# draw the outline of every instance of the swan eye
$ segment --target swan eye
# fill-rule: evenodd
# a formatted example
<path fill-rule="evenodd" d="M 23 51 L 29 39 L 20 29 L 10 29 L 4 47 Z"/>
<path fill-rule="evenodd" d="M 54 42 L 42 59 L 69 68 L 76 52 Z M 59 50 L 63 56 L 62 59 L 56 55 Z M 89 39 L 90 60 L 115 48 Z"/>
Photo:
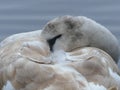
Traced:
<path fill-rule="evenodd" d="M 55 27 L 55 25 L 54 25 L 50 23 L 49 22 L 48 26 L 50 29 L 54 29 Z"/>

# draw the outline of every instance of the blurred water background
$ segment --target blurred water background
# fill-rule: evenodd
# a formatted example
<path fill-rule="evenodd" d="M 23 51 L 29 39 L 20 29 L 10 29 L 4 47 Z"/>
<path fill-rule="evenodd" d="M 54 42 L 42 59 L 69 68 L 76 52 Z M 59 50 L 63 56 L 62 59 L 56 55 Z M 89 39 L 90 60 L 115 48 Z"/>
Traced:
<path fill-rule="evenodd" d="M 67 15 L 71 15 L 78 16 L 83 15 L 81 16 L 86 16 L 95 20 L 100 23 L 106 27 L 118 38 L 118 39 L 120 43 L 120 4 L 120 0 L 0 0 L 0 41 L 9 36 L 13 34 L 24 32 L 41 29 L 48 21 L 58 16 Z"/>

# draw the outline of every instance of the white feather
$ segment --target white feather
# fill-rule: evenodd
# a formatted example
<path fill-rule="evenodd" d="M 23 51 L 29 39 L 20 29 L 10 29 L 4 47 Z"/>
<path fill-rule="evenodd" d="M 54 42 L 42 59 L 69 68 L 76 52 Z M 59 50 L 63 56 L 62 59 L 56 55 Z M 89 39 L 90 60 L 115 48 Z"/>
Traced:
<path fill-rule="evenodd" d="M 92 82 L 90 82 L 87 87 L 86 86 L 84 90 L 107 90 L 104 86 L 96 84 L 95 84 Z"/>
<path fill-rule="evenodd" d="M 120 84 L 120 76 L 115 72 L 113 72 L 113 71 L 110 67 L 109 69 L 109 73 L 116 82 Z"/>
<path fill-rule="evenodd" d="M 15 90 L 10 81 L 7 81 L 6 86 L 5 84 L 2 90 Z"/>

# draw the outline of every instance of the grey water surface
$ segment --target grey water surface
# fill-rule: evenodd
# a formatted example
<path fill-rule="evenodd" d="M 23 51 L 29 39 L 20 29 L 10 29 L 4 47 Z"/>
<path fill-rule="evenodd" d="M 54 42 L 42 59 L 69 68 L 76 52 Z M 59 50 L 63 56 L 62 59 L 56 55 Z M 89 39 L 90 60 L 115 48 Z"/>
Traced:
<path fill-rule="evenodd" d="M 78 15 L 86 16 L 95 20 L 100 23 L 106 27 L 118 38 L 118 39 L 120 43 L 120 0 L 0 0 L 0 41 L 9 36 L 13 34 L 30 31 L 41 29 L 47 22 L 55 17 L 65 15 L 69 15 L 80 16 Z"/>

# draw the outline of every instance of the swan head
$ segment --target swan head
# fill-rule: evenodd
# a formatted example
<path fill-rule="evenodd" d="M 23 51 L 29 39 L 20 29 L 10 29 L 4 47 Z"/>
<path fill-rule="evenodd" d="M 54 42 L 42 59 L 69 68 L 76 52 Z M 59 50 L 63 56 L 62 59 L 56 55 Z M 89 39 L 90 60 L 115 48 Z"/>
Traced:
<path fill-rule="evenodd" d="M 83 43 L 79 44 L 80 42 L 81 39 L 82 41 L 83 33 L 80 32 L 80 28 L 84 22 L 80 21 L 82 22 L 79 21 L 78 17 L 68 16 L 61 16 L 63 17 L 59 17 L 54 19 L 47 23 L 43 29 L 42 34 L 43 37 L 48 41 L 50 48 L 51 51 L 59 50 L 61 49 L 65 51 L 71 51 L 73 49 L 84 46 L 88 43 L 87 42 L 82 44 Z"/>

